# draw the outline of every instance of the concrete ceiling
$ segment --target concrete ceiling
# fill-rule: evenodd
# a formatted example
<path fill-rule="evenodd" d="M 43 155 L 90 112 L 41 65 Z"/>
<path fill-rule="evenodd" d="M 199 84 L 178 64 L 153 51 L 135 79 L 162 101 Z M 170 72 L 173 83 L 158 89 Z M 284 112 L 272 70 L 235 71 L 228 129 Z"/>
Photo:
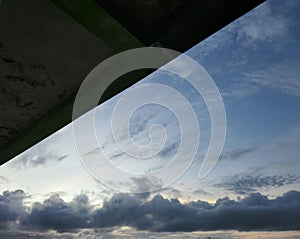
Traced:
<path fill-rule="evenodd" d="M 128 49 L 145 46 L 156 45 L 183 51 L 188 49 L 256 6 L 263 0 L 246 1 L 240 0 L 139 0 L 71 0 L 1 0 L 0 5 L 0 164 L 4 163 L 67 124 L 71 121 L 72 104 L 77 90 L 85 76 L 99 63 L 113 54 Z M 129 81 L 119 80 L 110 87 L 102 101 L 106 100 L 144 77 L 150 71 L 144 71 L 125 76 Z"/>

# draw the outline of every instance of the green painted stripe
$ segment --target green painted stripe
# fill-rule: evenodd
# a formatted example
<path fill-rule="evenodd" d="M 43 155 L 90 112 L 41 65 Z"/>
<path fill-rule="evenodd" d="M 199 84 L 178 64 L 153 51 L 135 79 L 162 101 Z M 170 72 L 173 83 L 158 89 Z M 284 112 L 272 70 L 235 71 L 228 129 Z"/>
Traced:
<path fill-rule="evenodd" d="M 52 2 L 58 7 L 94 34 L 114 50 L 118 52 L 130 49 L 145 46 L 141 42 L 130 33 L 122 26 L 111 16 L 106 12 L 96 3 L 92 0 L 49 0 Z"/>

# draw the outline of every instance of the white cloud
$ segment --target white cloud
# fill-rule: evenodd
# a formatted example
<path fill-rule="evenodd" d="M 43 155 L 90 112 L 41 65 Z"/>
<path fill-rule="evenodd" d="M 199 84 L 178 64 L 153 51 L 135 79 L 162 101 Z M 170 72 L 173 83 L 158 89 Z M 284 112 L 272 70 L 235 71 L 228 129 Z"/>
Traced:
<path fill-rule="evenodd" d="M 269 3 L 265 3 L 264 5 L 258 8 L 250 13 L 241 20 L 236 22 L 237 40 L 252 44 L 254 44 L 258 41 L 267 41 L 271 42 L 275 39 L 279 37 L 284 37 L 288 34 L 289 28 L 289 19 L 285 16 L 276 13 L 279 12 L 274 13 L 274 11 Z"/>
<path fill-rule="evenodd" d="M 300 96 L 300 77 L 299 72 L 300 66 L 300 62 L 289 60 L 285 60 L 287 61 L 280 62 L 267 68 L 263 70 L 259 70 L 251 72 L 245 72 L 242 74 L 245 79 L 249 81 L 249 85 L 253 84 L 262 88 L 268 88 L 284 94 L 296 96 Z"/>

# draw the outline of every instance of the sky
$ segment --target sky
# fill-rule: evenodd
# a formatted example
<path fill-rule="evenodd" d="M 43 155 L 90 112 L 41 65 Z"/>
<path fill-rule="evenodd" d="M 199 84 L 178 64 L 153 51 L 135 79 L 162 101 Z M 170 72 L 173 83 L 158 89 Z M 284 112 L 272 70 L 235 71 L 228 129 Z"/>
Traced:
<path fill-rule="evenodd" d="M 148 159 L 131 159 L 117 147 L 110 131 L 111 115 L 117 101 L 137 87 L 153 83 L 163 84 L 173 88 L 182 94 L 190 104 L 196 114 L 201 132 L 200 146 L 192 165 L 176 182 L 159 191 L 140 194 L 123 193 L 99 183 L 85 168 L 77 154 L 70 124 L 0 167 L 0 238 L 184 238 L 281 238 L 300 238 L 300 159 L 300 2 L 296 0 L 269 0 L 187 51 L 186 54 L 201 64 L 211 76 L 223 97 L 227 121 L 227 133 L 224 148 L 218 162 L 208 176 L 202 179 L 198 179 L 198 173 L 209 143 L 211 130 L 210 117 L 204 101 L 191 85 L 178 76 L 158 70 L 135 85 L 96 108 L 96 119 L 95 130 L 100 147 L 111 160 L 112 164 L 119 169 L 134 173 L 147 173 L 162 168 L 172 161 L 180 144 L 181 134 L 179 122 L 173 112 L 161 106 L 150 104 L 135 111 L 129 122 L 129 132 L 136 144 L 146 147 L 150 140 L 148 131 L 155 123 L 164 126 L 167 137 L 165 144 L 158 154 Z M 185 107 L 175 96 L 159 90 L 154 96 L 162 99 L 172 101 L 177 108 Z M 146 190 L 157 182 L 133 180 L 129 186 L 142 190 Z M 97 160 L 97 149 L 87 147 L 86 160 Z M 83 131 L 80 137 L 88 142 L 90 136 Z M 184 160 L 189 160 L 190 156 L 188 148 Z M 134 101 L 142 101 L 138 94 Z M 154 138 L 160 135 L 154 130 Z"/>

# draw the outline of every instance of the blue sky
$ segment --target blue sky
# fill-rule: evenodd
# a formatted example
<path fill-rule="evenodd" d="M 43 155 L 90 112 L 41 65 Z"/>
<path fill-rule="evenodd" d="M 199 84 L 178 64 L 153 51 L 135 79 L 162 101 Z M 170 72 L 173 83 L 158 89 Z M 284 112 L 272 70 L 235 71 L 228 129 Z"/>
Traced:
<path fill-rule="evenodd" d="M 198 171 L 209 141 L 210 133 L 210 121 L 208 112 L 204 102 L 188 83 L 179 77 L 157 71 L 136 85 L 155 82 L 171 86 L 183 94 L 193 107 L 197 115 L 201 132 L 201 145 L 195 161 L 185 175 L 168 188 L 149 195 L 144 199 L 129 195 L 120 196 L 117 192 L 98 183 L 84 168 L 77 156 L 70 125 L 64 128 L 4 165 L 0 167 L 0 212 L 8 197 L 16 200 L 16 205 L 25 211 L 12 218 L 20 220 L 31 230 L 27 223 L 34 223 L 30 210 L 40 211 L 47 206 L 56 205 L 63 202 L 71 211 L 80 204 L 86 210 L 91 210 L 83 195 L 89 198 L 91 204 L 100 208 L 96 213 L 102 214 L 101 207 L 115 203 L 114 198 L 121 197 L 126 208 L 128 200 L 140 205 L 142 200 L 145 205 L 164 202 L 167 208 L 174 201 L 153 200 L 158 193 L 165 198 L 177 198 L 180 205 L 192 204 L 198 200 L 213 203 L 220 199 L 226 207 L 228 201 L 242 210 L 247 206 L 251 209 L 251 200 L 255 203 L 263 202 L 275 211 L 282 200 L 295 200 L 295 212 L 300 211 L 300 199 L 298 190 L 300 189 L 300 106 L 300 2 L 296 0 L 281 1 L 277 0 L 270 0 L 190 49 L 187 54 L 204 66 L 216 83 L 224 100 L 227 118 L 227 135 L 223 152 L 215 168 L 206 178 L 199 180 Z M 98 108 L 96 130 L 101 144 L 117 167 L 131 171 L 144 172 L 153 168 L 163 167 L 175 155 L 179 140 L 180 132 L 176 118 L 171 112 L 162 107 L 151 105 L 134 112 L 129 129 L 135 140 L 142 145 L 148 144 L 147 129 L 156 122 L 165 126 L 168 137 L 162 152 L 156 158 L 141 161 L 133 160 L 126 160 L 114 145 L 109 130 L 110 116 L 114 103 L 123 95 L 120 94 Z M 139 233 L 134 229 L 143 230 L 143 237 L 158 236 L 156 227 L 151 224 L 144 228 L 134 222 L 128 224 L 116 223 L 113 230 L 101 233 L 122 238 L 124 233 Z M 246 238 L 258 238 L 250 233 L 242 235 L 235 231 L 210 232 L 218 238 L 232 238 L 237 235 Z M 7 219 L 10 224 L 3 224 L 0 216 L 0 236 L 1 226 L 9 228 L 10 233 L 17 233 L 17 226 Z M 264 233 L 265 238 L 283 238 L 279 233 Z M 201 232 L 190 233 L 186 232 L 184 236 L 197 237 L 202 236 Z M 52 233 L 56 239 L 61 236 L 57 227 Z M 50 233 L 47 225 L 42 231 L 34 233 Z M 220 230 L 227 229 L 234 230 L 239 228 L 220 226 Z M 212 217 L 208 211 L 202 211 L 208 218 Z M 274 231 L 281 227 L 274 222 Z M 163 97 L 171 97 L 161 92 L 157 93 Z M 133 229 L 129 227 L 120 227 L 120 225 L 133 225 Z M 101 221 L 105 228 L 111 224 Z M 70 232 L 70 238 L 77 238 L 75 234 Z M 87 238 L 94 238 L 89 230 Z M 219 213 L 218 207 L 214 206 L 215 213 Z M 137 186 L 146 187 L 139 181 Z M 250 230 L 263 229 L 259 228 L 245 228 Z M 299 222 L 299 216 L 295 215 L 295 220 Z M 293 236 L 296 232 L 285 232 Z M 169 234 L 158 234 L 163 238 Z M 291 230 L 299 229 L 296 224 Z M 39 202 L 34 208 L 32 202 Z M 193 230 L 204 228 L 195 226 Z M 272 230 L 272 224 L 266 226 Z M 167 225 L 162 231 L 168 231 Z M 219 230 L 213 226 L 210 230 Z M 83 132 L 82 137 L 89 137 Z M 88 156 L 93 157 L 92 150 Z M 224 198 L 229 196 L 233 201 Z M 291 189 L 295 192 L 287 194 Z M 242 202 L 237 198 L 245 198 Z M 176 234 L 180 239 L 181 233 Z M 265 194 L 269 199 L 263 198 Z"/>

